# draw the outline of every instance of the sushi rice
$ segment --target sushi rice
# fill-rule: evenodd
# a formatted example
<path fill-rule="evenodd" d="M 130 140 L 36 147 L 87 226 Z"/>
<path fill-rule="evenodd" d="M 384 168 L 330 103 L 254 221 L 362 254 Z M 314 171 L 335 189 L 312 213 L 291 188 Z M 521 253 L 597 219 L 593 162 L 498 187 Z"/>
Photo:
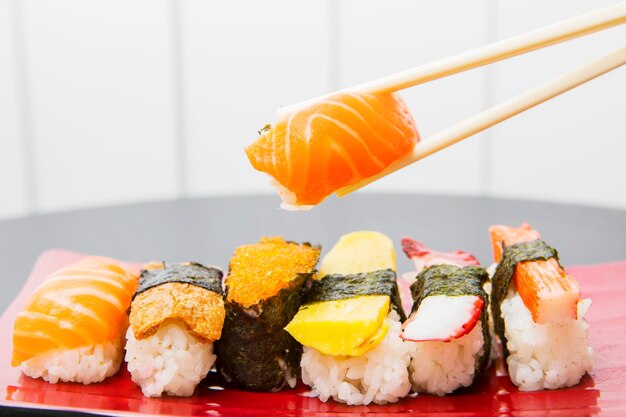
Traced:
<path fill-rule="evenodd" d="M 387 334 L 376 348 L 358 357 L 326 355 L 314 349 L 305 346 L 301 362 L 303 382 L 313 388 L 313 395 L 325 402 L 332 397 L 336 401 L 352 405 L 366 405 L 372 403 L 380 404 L 393 403 L 404 397 L 410 392 L 411 386 L 409 379 L 408 369 L 410 360 L 410 344 L 403 342 L 401 338 L 401 325 L 398 314 L 392 309 L 387 318 L 390 326 Z"/>
<path fill-rule="evenodd" d="M 213 354 L 213 344 L 204 342 L 197 338 L 175 323 L 170 323 L 160 327 L 154 335 L 139 340 L 135 338 L 133 330 L 129 328 L 126 335 L 127 339 L 125 360 L 133 382 L 140 386 L 144 395 L 150 397 L 157 397 L 165 393 L 174 396 L 187 396 L 192 395 L 196 386 L 208 373 L 214 364 L 217 356 Z"/>
<path fill-rule="evenodd" d="M 123 354 L 123 348 L 122 337 L 117 341 L 79 347 L 72 349 L 54 349 L 38 355 L 22 363 L 21 368 L 23 373 L 32 378 L 41 378 L 49 383 L 66 382 L 73 382 L 87 384 L 102 382 L 105 378 L 115 375 L 119 370 Z"/>
<path fill-rule="evenodd" d="M 472 331 L 468 334 L 448 342 L 438 341 L 412 342 L 405 342 L 414 346 L 411 351 L 410 378 L 413 389 L 417 392 L 426 392 L 440 396 L 450 393 L 461 387 L 466 387 L 472 384 L 478 361 L 483 353 L 484 340 L 482 332 L 482 324 L 479 320 Z"/>
<path fill-rule="evenodd" d="M 588 343 L 589 323 L 583 318 L 592 302 L 589 298 L 578 302 L 578 318 L 556 323 L 538 324 L 533 321 L 531 314 L 517 291 L 510 289 L 501 306 L 502 316 L 505 322 L 505 335 L 509 352 L 507 362 L 511 380 L 523 391 L 534 391 L 544 389 L 554 389 L 576 385 L 584 375 L 593 369 L 593 349 Z"/>

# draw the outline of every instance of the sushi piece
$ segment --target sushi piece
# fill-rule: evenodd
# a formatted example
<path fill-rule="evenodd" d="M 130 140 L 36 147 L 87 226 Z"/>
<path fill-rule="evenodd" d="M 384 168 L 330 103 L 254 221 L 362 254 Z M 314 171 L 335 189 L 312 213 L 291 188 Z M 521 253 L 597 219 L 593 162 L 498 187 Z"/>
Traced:
<path fill-rule="evenodd" d="M 117 261 L 102 257 L 88 257 L 80 261 L 56 271 L 37 287 L 16 319 L 14 324 L 12 366 L 20 366 L 25 375 L 54 383 L 61 381 L 88 384 L 102 381 L 118 372 L 123 356 L 123 340 L 128 324 L 127 312 L 137 285 L 137 275 Z"/>
<path fill-rule="evenodd" d="M 231 258 L 229 272 L 226 282 L 226 316 L 222 336 L 218 343 L 218 369 L 227 381 L 245 389 L 260 391 L 277 391 L 287 386 L 292 388 L 296 386 L 302 349 L 301 345 L 283 329 L 292 319 L 300 306 L 306 288 L 314 275 L 321 248 L 307 243 L 300 244 L 286 241 L 279 237 L 266 238 L 257 243 L 238 247 Z"/>
<path fill-rule="evenodd" d="M 333 274 L 341 274 L 345 275 L 363 272 L 375 271 L 389 269 L 396 271 L 396 256 L 392 241 L 386 236 L 378 232 L 364 231 L 350 233 L 342 236 L 333 247 L 324 257 L 319 267 L 318 276 L 322 277 Z"/>
<path fill-rule="evenodd" d="M 408 376 L 409 348 L 400 338 L 402 320 L 406 319 L 400 300 L 395 271 L 395 256 L 392 242 L 387 236 L 374 232 L 355 232 L 342 237 L 324 259 L 322 267 L 326 274 L 313 282 L 302 306 L 286 328 L 304 347 L 301 364 L 303 382 L 313 388 L 313 392 L 322 402 L 331 399 L 351 405 L 393 403 L 406 396 L 411 390 Z"/>
<path fill-rule="evenodd" d="M 403 238 L 401 244 L 404 252 L 408 258 L 412 260 L 416 268 L 416 275 L 428 266 L 444 264 L 453 265 L 460 267 L 469 266 L 480 266 L 478 259 L 470 253 L 462 251 L 456 251 L 448 253 L 444 252 L 440 252 L 429 248 L 421 242 L 408 238 Z"/>
<path fill-rule="evenodd" d="M 126 334 L 126 362 L 133 381 L 141 387 L 144 396 L 157 397 L 165 393 L 172 396 L 191 396 L 198 384 L 208 373 L 215 363 L 216 357 L 213 353 L 213 343 L 220 338 L 225 317 L 222 284 L 223 273 L 219 268 L 206 266 L 196 263 L 166 264 L 162 262 L 145 266 L 141 273 L 139 286 L 132 302 L 130 312 L 130 326 Z"/>
<path fill-rule="evenodd" d="M 495 330 L 501 340 L 511 380 L 524 391 L 561 388 L 575 385 L 593 366 L 593 351 L 588 341 L 589 325 L 584 317 L 591 303 L 589 299 L 581 300 L 578 283 L 561 268 L 556 250 L 545 243 L 538 232 L 526 224 L 518 228 L 503 226 L 491 226 L 490 233 L 495 260 L 498 264 L 492 279 L 493 290 L 491 307 Z"/>
<path fill-rule="evenodd" d="M 482 285 L 489 278 L 486 270 L 480 267 L 475 257 L 468 253 L 459 251 L 448 254 L 431 250 L 421 243 L 405 237 L 402 241 L 403 249 L 407 256 L 413 260 L 417 269 L 417 279 L 411 286 L 411 292 L 414 302 L 410 317 L 403 325 L 402 339 L 413 344 L 411 352 L 410 378 L 413 389 L 417 392 L 425 392 L 441 396 L 471 385 L 476 377 L 488 367 L 491 350 L 491 340 L 488 321 L 488 296 Z"/>
<path fill-rule="evenodd" d="M 419 138 L 414 121 L 401 97 L 395 93 L 373 94 L 347 92 L 333 95 L 310 105 L 282 115 L 275 125 L 264 128 L 257 139 L 244 150 L 255 169 L 271 176 L 283 203 L 281 207 L 288 209 L 309 209 L 339 189 L 354 184 L 378 174 L 394 162 L 411 152 Z"/>

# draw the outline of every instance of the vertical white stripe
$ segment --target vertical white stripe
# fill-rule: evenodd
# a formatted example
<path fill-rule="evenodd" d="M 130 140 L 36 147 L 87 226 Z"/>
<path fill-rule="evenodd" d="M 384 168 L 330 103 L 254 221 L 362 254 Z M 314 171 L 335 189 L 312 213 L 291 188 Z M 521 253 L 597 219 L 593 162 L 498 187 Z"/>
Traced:
<path fill-rule="evenodd" d="M 18 110 L 22 148 L 23 185 L 25 192 L 26 214 L 31 214 L 39 211 L 39 193 L 37 179 L 37 168 L 34 161 L 35 153 L 33 140 L 32 121 L 31 93 L 29 79 L 29 71 L 26 48 L 25 33 L 25 24 L 21 0 L 10 0 L 10 7 L 12 15 L 14 34 L 14 49 L 15 57 Z"/>
<path fill-rule="evenodd" d="M 341 10 L 342 0 L 328 0 L 329 21 L 328 54 L 328 88 L 329 92 L 335 91 L 341 88 L 340 70 L 341 58 L 340 60 L 341 48 L 340 30 L 341 26 Z"/>
<path fill-rule="evenodd" d="M 479 192 L 483 195 L 491 195 L 493 185 L 492 178 L 493 172 L 492 168 L 493 148 L 492 142 L 494 138 L 494 134 L 493 129 L 488 129 L 482 133 L 480 152 L 481 154 L 479 170 Z M 498 9 L 498 0 L 488 0 L 486 10 L 486 14 L 487 30 L 485 36 L 485 45 L 497 41 L 498 37 L 499 16 Z M 487 109 L 495 104 L 495 89 L 497 72 L 494 65 L 489 65 L 484 68 L 483 77 L 483 109 Z"/>
<path fill-rule="evenodd" d="M 187 138 L 185 126 L 185 116 L 184 95 L 183 62 L 182 25 L 181 0 L 170 0 L 170 29 L 172 88 L 174 102 L 173 105 L 173 124 L 174 156 L 175 190 L 176 196 L 180 198 L 186 196 L 188 187 L 187 180 L 188 173 L 187 168 Z"/>

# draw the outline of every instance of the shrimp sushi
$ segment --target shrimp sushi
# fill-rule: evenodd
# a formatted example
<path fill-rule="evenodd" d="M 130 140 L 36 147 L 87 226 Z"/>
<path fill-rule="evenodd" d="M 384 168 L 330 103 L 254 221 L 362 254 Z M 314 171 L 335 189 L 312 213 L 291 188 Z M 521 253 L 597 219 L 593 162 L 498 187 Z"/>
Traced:
<path fill-rule="evenodd" d="M 411 286 L 411 292 L 414 302 L 410 317 L 403 325 L 402 339 L 413 345 L 411 352 L 410 378 L 413 389 L 417 392 L 424 392 L 441 396 L 451 393 L 460 388 L 470 386 L 478 375 L 488 367 L 491 350 L 491 340 L 488 321 L 488 296 L 482 286 L 489 276 L 473 255 L 463 252 L 443 253 L 432 250 L 421 243 L 405 237 L 402 241 L 403 251 L 414 261 L 417 271 L 417 277 Z"/>
<path fill-rule="evenodd" d="M 292 111 L 281 116 L 276 124 L 263 129 L 259 137 L 245 149 L 248 158 L 255 169 L 271 176 L 286 209 L 308 209 L 321 202 L 331 194 L 342 188 L 374 176 L 411 151 L 420 139 L 413 119 L 405 103 L 397 93 L 373 94 L 347 92 L 332 95 L 311 105 Z"/>
<path fill-rule="evenodd" d="M 61 381 L 88 384 L 102 381 L 118 372 L 123 356 L 123 340 L 128 324 L 127 312 L 137 285 L 137 275 L 114 259 L 100 257 L 88 257 L 80 261 L 56 271 L 37 287 L 16 319 L 14 324 L 12 366 L 20 366 L 24 374 L 33 378 L 40 378 L 51 383 Z"/>
<path fill-rule="evenodd" d="M 277 391 L 287 386 L 293 388 L 297 384 L 302 347 L 292 336 L 283 329 L 292 319 L 300 306 L 306 288 L 312 279 L 319 257 L 320 247 L 305 243 L 301 244 L 287 241 L 280 237 L 266 238 L 257 243 L 238 247 L 231 258 L 226 285 L 226 316 L 222 336 L 217 344 L 218 356 L 218 369 L 228 382 L 246 389 L 260 391 Z"/>
<path fill-rule="evenodd" d="M 556 250 L 541 240 L 540 234 L 524 223 L 520 228 L 497 225 L 489 229 L 495 260 L 498 264 L 492 279 L 492 300 L 491 307 L 495 330 L 501 340 L 511 381 L 523 391 L 532 391 L 573 386 L 593 367 L 593 351 L 588 340 L 589 325 L 584 317 L 591 303 L 589 299 L 581 300 L 579 284 L 561 268 Z"/>
<path fill-rule="evenodd" d="M 400 339 L 401 321 L 406 318 L 401 306 L 395 271 L 396 265 L 393 244 L 387 236 L 376 232 L 355 232 L 342 237 L 323 260 L 318 278 L 314 280 L 302 306 L 286 328 L 304 347 L 301 364 L 303 382 L 312 388 L 313 392 L 321 401 L 333 400 L 351 405 L 383 404 L 396 402 L 408 394 L 411 387 L 408 374 L 409 358 L 409 346 Z"/>
<path fill-rule="evenodd" d="M 144 267 L 141 273 L 139 285 L 131 305 L 130 314 L 130 326 L 126 334 L 126 362 L 133 381 L 140 386 L 145 397 L 157 397 L 165 393 L 174 396 L 191 396 L 200 381 L 204 379 L 214 364 L 216 357 L 213 353 L 213 343 L 220 338 L 225 317 L 222 284 L 223 273 L 219 268 L 206 266 L 196 263 L 167 264 L 163 263 L 153 263 Z"/>

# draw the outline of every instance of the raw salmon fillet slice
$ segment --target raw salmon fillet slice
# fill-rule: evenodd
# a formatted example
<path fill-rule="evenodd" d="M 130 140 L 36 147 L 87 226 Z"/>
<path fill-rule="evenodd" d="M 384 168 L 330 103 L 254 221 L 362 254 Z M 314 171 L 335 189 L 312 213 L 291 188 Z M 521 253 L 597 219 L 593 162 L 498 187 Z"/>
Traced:
<path fill-rule="evenodd" d="M 116 260 L 100 257 L 89 257 L 51 274 L 33 293 L 16 319 L 14 327 L 12 365 L 16 366 L 33 357 L 53 349 L 70 349 L 87 345 L 99 344 L 115 340 L 123 331 L 128 322 L 127 312 L 138 283 L 137 275 L 123 267 Z"/>
<path fill-rule="evenodd" d="M 292 206 L 310 206 L 318 204 L 335 191 L 375 175 L 412 150 L 419 138 L 415 123 L 404 101 L 396 94 L 369 94 L 348 92 L 332 95 L 313 104 L 281 116 L 276 124 L 262 132 L 258 139 L 245 149 L 247 156 L 255 169 L 268 174 L 274 178 L 283 202 Z"/>

